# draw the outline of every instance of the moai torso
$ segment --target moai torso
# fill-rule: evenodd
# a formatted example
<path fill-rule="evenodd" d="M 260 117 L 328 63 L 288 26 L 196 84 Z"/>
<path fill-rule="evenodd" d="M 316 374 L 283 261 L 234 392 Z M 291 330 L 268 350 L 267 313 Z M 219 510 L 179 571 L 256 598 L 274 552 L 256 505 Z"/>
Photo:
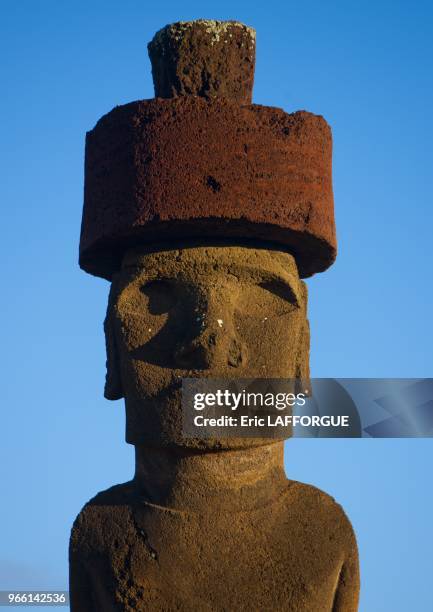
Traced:
<path fill-rule="evenodd" d="M 289 480 L 284 491 L 267 506 L 246 511 L 218 510 L 208 506 L 203 512 L 178 511 L 148 504 L 135 493 L 133 484 L 120 485 L 97 495 L 83 510 L 75 523 L 71 544 L 72 581 L 71 585 L 72 609 L 94 611 L 103 610 L 207 611 L 241 610 L 307 612 L 352 612 L 356 610 L 359 584 L 356 545 L 351 526 L 340 506 L 329 496 L 313 487 Z"/>
<path fill-rule="evenodd" d="M 70 587 L 72 612 L 121 610 L 190 611 L 274 610 L 297 612 L 356 612 L 359 587 L 357 548 L 353 530 L 341 507 L 328 495 L 311 486 L 285 479 L 282 441 L 245 438 L 199 440 L 183 436 L 180 381 L 185 377 L 309 379 L 309 338 L 306 285 L 299 279 L 327 268 L 336 256 L 332 203 L 330 131 L 324 119 L 307 113 L 285 114 L 282 110 L 250 105 L 254 66 L 254 38 L 251 30 L 237 23 L 201 21 L 167 27 L 156 35 L 150 46 L 156 94 L 162 97 L 114 109 L 87 135 L 85 201 L 79 260 L 83 269 L 113 281 L 105 325 L 107 345 L 107 376 L 105 394 L 108 399 L 126 398 L 126 440 L 136 448 L 136 471 L 133 481 L 104 491 L 87 503 L 75 521 L 70 541 Z"/>

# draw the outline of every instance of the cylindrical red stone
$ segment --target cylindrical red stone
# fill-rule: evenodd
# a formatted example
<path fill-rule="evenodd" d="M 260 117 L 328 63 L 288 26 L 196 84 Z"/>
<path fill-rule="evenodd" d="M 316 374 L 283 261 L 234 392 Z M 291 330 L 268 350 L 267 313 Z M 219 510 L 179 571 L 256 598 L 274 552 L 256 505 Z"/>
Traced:
<path fill-rule="evenodd" d="M 179 22 L 171 24 L 158 31 L 148 46 L 156 97 L 168 98 L 186 95 L 196 95 L 209 98 L 224 97 L 242 103 L 251 103 L 255 63 L 255 30 L 237 21 L 196 20 L 189 22 Z"/>
<path fill-rule="evenodd" d="M 331 171 L 332 143 L 330 128 L 323 118 L 303 111 L 287 115 L 282 109 L 253 105 L 241 105 L 222 98 L 210 100 L 192 95 L 167 100 L 155 99 L 135 102 L 116 108 L 102 118 L 86 137 L 85 195 L 80 248 L 80 266 L 88 272 L 109 279 L 118 268 L 125 250 L 136 244 L 186 238 L 231 238 L 269 241 L 294 254 L 301 276 L 306 277 L 326 269 L 335 260 L 336 248 Z"/>

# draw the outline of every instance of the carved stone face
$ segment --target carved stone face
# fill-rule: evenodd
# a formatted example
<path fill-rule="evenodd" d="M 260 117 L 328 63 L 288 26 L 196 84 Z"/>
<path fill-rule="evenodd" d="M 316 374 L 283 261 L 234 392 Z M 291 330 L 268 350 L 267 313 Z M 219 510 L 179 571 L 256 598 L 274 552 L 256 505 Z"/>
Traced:
<path fill-rule="evenodd" d="M 107 343 L 107 378 L 105 394 L 108 399 L 125 398 L 127 420 L 126 438 L 129 443 L 157 446 L 173 445 L 203 447 L 205 442 L 182 438 L 182 429 L 180 385 L 182 377 L 241 378 L 308 378 L 309 334 L 306 313 L 306 286 L 299 278 L 294 258 L 285 252 L 242 246 L 191 246 L 164 250 L 134 249 L 126 253 L 121 270 L 113 280 L 105 326 Z M 205 447 L 229 448 L 258 444 L 256 439 L 206 441 Z"/>

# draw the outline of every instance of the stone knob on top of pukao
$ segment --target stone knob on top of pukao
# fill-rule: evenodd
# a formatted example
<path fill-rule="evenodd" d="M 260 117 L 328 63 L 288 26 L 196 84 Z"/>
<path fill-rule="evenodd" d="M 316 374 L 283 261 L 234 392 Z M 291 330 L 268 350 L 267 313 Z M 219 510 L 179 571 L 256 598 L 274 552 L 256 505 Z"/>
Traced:
<path fill-rule="evenodd" d="M 151 61 L 155 92 L 155 97 L 168 98 L 186 95 L 194 95 L 208 98 L 223 97 L 244 104 L 251 104 L 255 62 L 255 30 L 241 23 L 234 21 L 197 20 L 188 22 L 178 22 L 167 26 L 158 31 L 148 46 L 149 56 Z"/>

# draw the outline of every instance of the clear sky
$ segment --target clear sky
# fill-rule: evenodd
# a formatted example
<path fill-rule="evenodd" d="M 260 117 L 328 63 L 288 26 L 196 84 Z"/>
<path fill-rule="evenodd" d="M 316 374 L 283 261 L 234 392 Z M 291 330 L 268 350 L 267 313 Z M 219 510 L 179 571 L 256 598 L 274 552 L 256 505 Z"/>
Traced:
<path fill-rule="evenodd" d="M 68 530 L 83 504 L 99 490 L 132 477 L 133 449 L 124 443 L 124 411 L 122 402 L 108 402 L 102 398 L 105 358 L 102 326 L 109 284 L 79 271 L 77 260 L 82 205 L 84 137 L 100 117 L 116 105 L 153 96 L 146 45 L 156 30 L 170 22 L 198 18 L 237 19 L 257 28 L 257 60 L 254 102 L 293 110 L 304 109 L 324 115 L 332 127 L 334 139 L 334 181 L 339 250 L 337 263 L 327 272 L 309 280 L 313 375 L 336 377 L 432 377 L 432 112 L 432 7 L 430 2 L 286 2 L 180 2 L 4 0 L 0 6 L 1 110 L 2 315 L 1 372 L 2 441 L 0 462 L 2 488 L 0 568 L 1 588 L 66 588 Z M 361 440 L 294 440 L 287 444 L 286 467 L 289 477 L 315 484 L 332 494 L 345 507 L 358 535 L 362 575 L 361 612 L 432 611 L 433 595 L 431 588 L 433 495 L 431 485 L 432 440 Z"/>

